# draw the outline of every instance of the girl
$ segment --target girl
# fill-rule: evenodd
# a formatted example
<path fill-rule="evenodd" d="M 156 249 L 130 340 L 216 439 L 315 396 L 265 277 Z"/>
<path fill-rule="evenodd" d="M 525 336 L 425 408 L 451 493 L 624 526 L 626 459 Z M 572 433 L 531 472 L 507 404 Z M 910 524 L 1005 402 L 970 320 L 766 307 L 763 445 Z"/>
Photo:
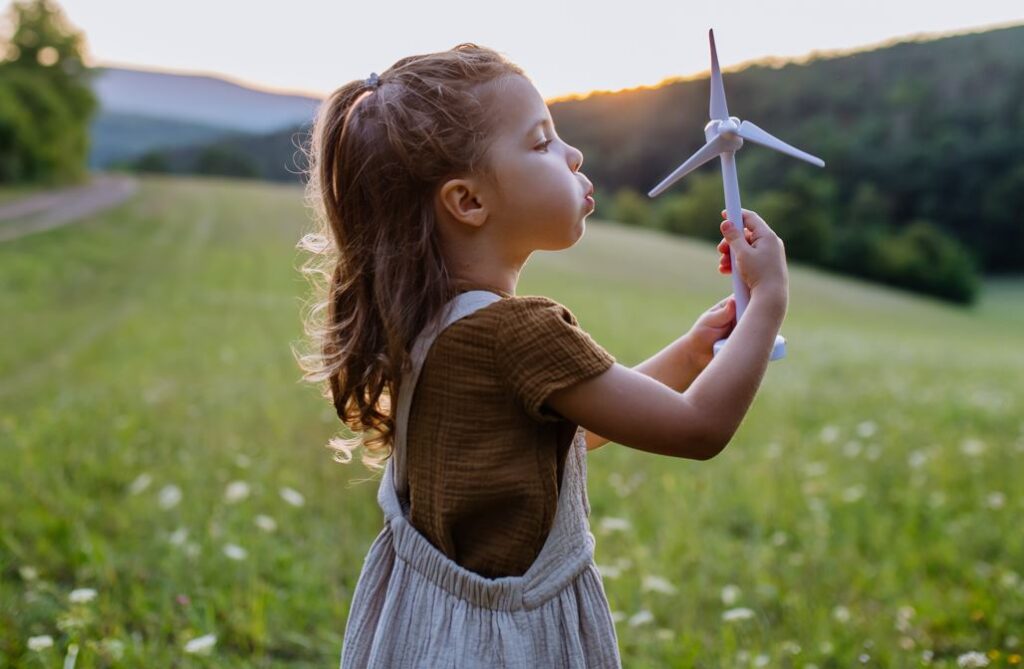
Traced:
<path fill-rule="evenodd" d="M 788 303 L 788 280 L 782 242 L 756 214 L 745 212 L 742 228 L 723 221 L 720 272 L 731 272 L 730 247 L 752 296 L 741 325 L 734 325 L 734 302 L 726 298 L 703 314 L 686 334 L 637 368 L 623 367 L 585 332 L 568 309 L 547 297 L 515 295 L 518 276 L 532 251 L 568 249 L 583 236 L 585 218 L 594 209 L 593 186 L 580 170 L 583 155 L 558 137 L 544 100 L 520 68 L 490 49 L 462 43 L 449 51 L 403 58 L 383 73 L 339 87 L 320 107 L 312 132 L 307 193 L 322 229 L 299 243 L 313 254 L 304 267 L 319 292 L 305 323 L 316 349 L 298 358 L 308 381 L 326 382 L 324 393 L 355 438 L 330 440 L 337 460 L 348 463 L 361 444 L 363 464 L 384 470 L 377 495 L 386 523 L 365 557 L 346 625 L 341 658 L 342 667 L 619 667 L 617 638 L 600 575 L 594 564 L 586 484 L 586 452 L 609 441 L 653 453 L 704 460 L 720 453 L 738 427 L 758 387 Z M 731 332 L 730 343 L 712 360 L 712 343 Z"/>

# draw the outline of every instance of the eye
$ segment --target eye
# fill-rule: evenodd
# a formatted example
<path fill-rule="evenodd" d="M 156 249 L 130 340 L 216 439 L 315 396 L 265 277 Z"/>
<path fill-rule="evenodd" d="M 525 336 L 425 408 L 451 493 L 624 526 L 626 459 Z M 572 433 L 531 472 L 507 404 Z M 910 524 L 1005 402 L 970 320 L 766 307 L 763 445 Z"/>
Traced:
<path fill-rule="evenodd" d="M 551 139 L 547 140 L 541 144 L 536 147 L 538 149 L 546 149 L 547 146 L 555 140 Z"/>

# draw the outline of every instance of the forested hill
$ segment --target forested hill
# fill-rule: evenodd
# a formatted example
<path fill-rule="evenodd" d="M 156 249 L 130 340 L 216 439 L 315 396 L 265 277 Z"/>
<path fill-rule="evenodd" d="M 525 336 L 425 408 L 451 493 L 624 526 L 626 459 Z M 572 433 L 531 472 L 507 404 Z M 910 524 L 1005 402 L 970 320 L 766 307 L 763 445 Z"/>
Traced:
<path fill-rule="evenodd" d="M 905 42 L 874 50 L 782 66 L 757 65 L 723 74 L 730 112 L 827 161 L 823 170 L 749 143 L 737 154 L 743 193 L 785 189 L 796 180 L 811 180 L 813 214 L 824 218 L 831 227 L 853 225 L 904 226 L 916 220 L 929 221 L 966 244 L 986 271 L 1024 270 L 1024 229 L 1020 217 L 1024 207 L 1024 25 L 921 42 Z M 552 114 L 562 137 L 584 150 L 586 174 L 607 191 L 627 187 L 644 194 L 704 143 L 703 128 L 708 119 L 709 82 L 704 78 L 667 84 L 659 88 L 622 91 L 552 104 Z M 717 161 L 697 170 L 706 174 L 717 171 Z M 690 175 L 672 189 L 685 192 Z"/>
<path fill-rule="evenodd" d="M 1024 25 L 925 41 L 914 41 L 779 66 L 758 63 L 724 76 L 730 112 L 827 161 L 823 170 L 748 142 L 738 155 L 743 205 L 760 211 L 785 240 L 790 258 L 962 302 L 973 300 L 979 273 L 1024 272 L 1024 118 L 1024 29 Z M 706 77 L 549 103 L 560 135 L 585 153 L 584 172 L 597 184 L 598 215 L 709 239 L 720 236 L 716 222 L 723 203 L 717 161 L 700 168 L 653 201 L 645 193 L 704 143 L 703 128 L 708 119 L 709 81 Z M 283 180 L 298 179 L 295 142 L 309 130 L 304 125 L 267 136 L 233 140 L 147 158 L 167 170 L 241 174 Z"/>

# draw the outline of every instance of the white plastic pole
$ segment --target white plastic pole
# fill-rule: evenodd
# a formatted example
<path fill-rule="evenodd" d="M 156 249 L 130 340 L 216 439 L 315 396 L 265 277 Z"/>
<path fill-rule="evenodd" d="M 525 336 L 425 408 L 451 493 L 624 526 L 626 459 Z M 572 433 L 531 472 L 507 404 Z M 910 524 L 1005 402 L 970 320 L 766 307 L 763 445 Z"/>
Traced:
<path fill-rule="evenodd" d="M 731 151 L 725 151 L 720 154 L 727 213 L 728 220 L 732 222 L 741 235 L 745 235 L 742 215 L 742 211 L 735 158 L 735 153 Z M 730 244 L 731 273 L 733 290 L 736 306 L 736 319 L 738 323 L 749 302 L 749 290 L 741 278 L 735 254 Z"/>

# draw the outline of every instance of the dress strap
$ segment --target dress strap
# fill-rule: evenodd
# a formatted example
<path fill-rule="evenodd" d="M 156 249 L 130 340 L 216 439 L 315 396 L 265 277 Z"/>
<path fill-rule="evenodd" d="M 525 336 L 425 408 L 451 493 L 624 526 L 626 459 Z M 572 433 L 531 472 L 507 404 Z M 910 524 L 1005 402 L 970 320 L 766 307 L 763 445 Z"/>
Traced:
<path fill-rule="evenodd" d="M 448 302 L 439 316 L 418 335 L 411 350 L 411 369 L 402 379 L 396 409 L 394 450 L 387 466 L 391 471 L 391 481 L 395 495 L 402 506 L 391 509 L 404 514 L 408 508 L 408 482 L 405 453 L 407 440 L 407 427 L 415 388 L 428 352 L 434 341 L 447 326 L 496 301 L 503 299 L 501 295 L 485 290 L 470 290 L 457 295 Z M 387 480 L 388 471 L 384 473 Z"/>

